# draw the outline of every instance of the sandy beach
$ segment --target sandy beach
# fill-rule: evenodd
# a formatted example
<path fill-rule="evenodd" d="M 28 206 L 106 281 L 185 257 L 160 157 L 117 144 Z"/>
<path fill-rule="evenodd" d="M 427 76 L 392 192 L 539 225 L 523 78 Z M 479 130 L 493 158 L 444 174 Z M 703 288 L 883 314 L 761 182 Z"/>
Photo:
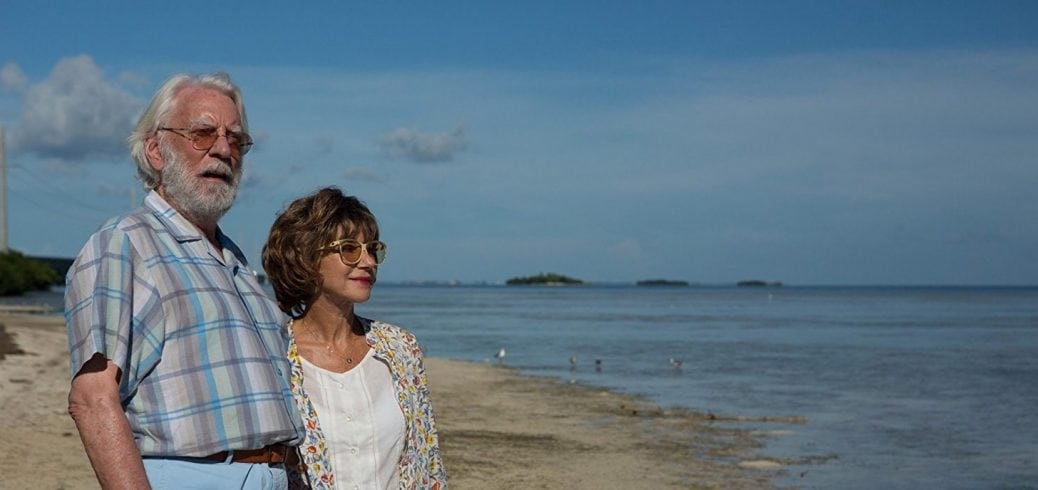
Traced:
<path fill-rule="evenodd" d="M 761 435 L 744 429 L 734 429 L 714 416 L 660 408 L 635 398 L 594 388 L 523 376 L 506 367 L 441 359 L 427 359 L 427 370 L 440 432 L 441 446 L 453 489 L 553 488 L 772 488 L 771 479 L 783 470 L 779 462 L 758 458 Z M 66 413 L 68 378 L 67 342 L 62 318 L 52 316 L 0 314 L 0 411 L 0 451 L 18 458 L 0 458 L 1 488 L 98 488 L 73 423 Z"/>

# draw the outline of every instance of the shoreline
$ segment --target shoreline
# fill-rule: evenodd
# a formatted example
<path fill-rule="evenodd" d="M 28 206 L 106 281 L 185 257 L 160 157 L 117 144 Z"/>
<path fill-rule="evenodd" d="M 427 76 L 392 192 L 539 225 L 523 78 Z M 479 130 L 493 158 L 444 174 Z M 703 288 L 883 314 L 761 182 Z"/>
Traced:
<path fill-rule="evenodd" d="M 782 475 L 788 462 L 758 456 L 756 452 L 763 448 L 767 435 L 758 430 L 730 427 L 732 422 L 767 422 L 758 418 L 730 417 L 694 412 L 679 408 L 664 409 L 637 396 L 618 393 L 595 386 L 565 383 L 552 378 L 519 374 L 515 368 L 438 358 L 426 360 L 432 399 L 440 429 L 441 447 L 452 484 L 460 488 L 774 488 L 773 479 Z M 466 374 L 455 378 L 443 375 L 456 370 Z M 774 422 L 789 423 L 787 418 Z"/>
<path fill-rule="evenodd" d="M 454 488 L 774 488 L 773 479 L 786 473 L 786 462 L 757 456 L 768 436 L 757 430 L 730 427 L 747 419 L 663 408 L 641 398 L 583 384 L 569 384 L 551 378 L 522 375 L 515 368 L 439 358 L 427 358 L 426 366 L 445 465 Z M 0 471 L 11 488 L 98 488 L 71 417 L 67 416 L 68 360 L 64 319 L 59 316 L 0 314 L 0 408 L 6 415 L 0 423 L 0 449 L 22 456 L 0 461 Z M 803 423 L 796 420 L 753 419 L 748 422 Z M 31 472 L 24 471 L 26 461 L 35 469 Z"/>

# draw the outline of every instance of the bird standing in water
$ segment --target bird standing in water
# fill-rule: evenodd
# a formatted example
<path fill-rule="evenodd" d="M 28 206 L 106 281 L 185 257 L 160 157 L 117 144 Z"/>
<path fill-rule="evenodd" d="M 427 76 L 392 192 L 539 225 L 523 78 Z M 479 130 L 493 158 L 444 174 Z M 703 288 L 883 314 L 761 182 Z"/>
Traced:
<path fill-rule="evenodd" d="M 495 358 L 498 360 L 499 364 L 502 363 L 506 355 L 506 351 L 503 347 L 495 354 Z"/>

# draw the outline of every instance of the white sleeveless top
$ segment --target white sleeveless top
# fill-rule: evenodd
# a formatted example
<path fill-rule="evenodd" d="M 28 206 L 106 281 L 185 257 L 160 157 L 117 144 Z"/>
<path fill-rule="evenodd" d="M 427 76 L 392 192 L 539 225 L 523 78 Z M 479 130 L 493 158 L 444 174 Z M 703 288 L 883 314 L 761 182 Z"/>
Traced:
<path fill-rule="evenodd" d="M 315 408 L 328 449 L 336 481 L 336 488 L 342 490 L 398 488 L 397 467 L 404 443 L 405 425 L 403 414 L 395 397 L 390 371 L 386 365 L 374 357 L 372 348 L 354 368 L 344 373 L 337 373 L 315 366 L 303 357 L 301 364 L 304 376 L 303 386 Z"/>

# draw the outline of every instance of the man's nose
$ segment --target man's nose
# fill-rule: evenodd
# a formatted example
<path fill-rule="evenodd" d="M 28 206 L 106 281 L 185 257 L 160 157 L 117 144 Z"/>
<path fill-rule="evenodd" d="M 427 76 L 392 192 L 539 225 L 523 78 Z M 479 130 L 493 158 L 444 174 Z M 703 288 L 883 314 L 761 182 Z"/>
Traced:
<path fill-rule="evenodd" d="M 219 131 L 218 135 L 212 146 L 209 150 L 210 155 L 223 160 L 227 160 L 231 158 L 232 154 L 232 149 L 229 143 L 226 131 L 221 128 Z"/>

